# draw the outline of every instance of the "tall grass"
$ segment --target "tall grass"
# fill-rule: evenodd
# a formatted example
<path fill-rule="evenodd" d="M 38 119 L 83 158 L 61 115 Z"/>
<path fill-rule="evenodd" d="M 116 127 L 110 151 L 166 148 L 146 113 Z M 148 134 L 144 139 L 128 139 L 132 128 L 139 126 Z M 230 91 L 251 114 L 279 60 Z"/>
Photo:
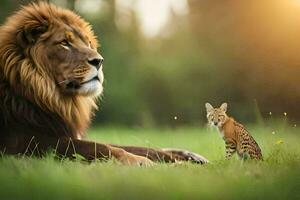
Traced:
<path fill-rule="evenodd" d="M 162 163 L 149 168 L 123 166 L 114 161 L 106 163 L 96 162 L 88 164 L 79 160 L 75 161 L 65 160 L 61 161 L 55 160 L 51 154 L 43 159 L 31 158 L 17 158 L 10 156 L 3 156 L 0 160 L 0 199 L 108 199 L 300 199 L 300 146 L 299 128 L 289 128 L 261 127 L 251 126 L 247 128 L 252 132 L 256 140 L 261 145 L 265 161 L 261 162 L 250 161 L 242 162 L 235 158 L 230 161 L 225 161 L 224 144 L 216 131 L 208 129 L 190 128 L 168 129 L 149 129 L 107 128 L 95 128 L 91 130 L 88 139 L 110 143 L 139 145 L 153 147 L 172 147 L 189 149 L 201 154 L 210 160 L 210 164 L 201 166 L 188 163 L 180 164 L 166 164 Z M 272 134 L 275 128 L 276 133 Z"/>

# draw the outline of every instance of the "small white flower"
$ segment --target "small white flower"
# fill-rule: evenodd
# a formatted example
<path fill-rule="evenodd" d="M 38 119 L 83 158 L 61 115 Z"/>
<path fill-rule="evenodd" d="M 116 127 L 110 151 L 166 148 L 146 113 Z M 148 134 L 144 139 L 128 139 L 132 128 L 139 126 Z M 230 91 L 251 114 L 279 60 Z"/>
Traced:
<path fill-rule="evenodd" d="M 283 116 L 287 116 L 287 112 L 282 113 L 285 115 Z"/>

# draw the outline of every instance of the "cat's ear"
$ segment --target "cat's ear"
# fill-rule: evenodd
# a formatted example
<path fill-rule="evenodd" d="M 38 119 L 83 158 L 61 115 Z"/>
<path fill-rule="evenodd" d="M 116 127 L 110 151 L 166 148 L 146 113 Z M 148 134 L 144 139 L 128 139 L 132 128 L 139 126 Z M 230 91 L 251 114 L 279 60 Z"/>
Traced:
<path fill-rule="evenodd" d="M 207 113 L 213 110 L 214 109 L 212 105 L 209 103 L 205 103 L 205 105 Z"/>
<path fill-rule="evenodd" d="M 224 111 L 225 113 L 227 110 L 227 103 L 222 103 L 222 106 L 221 104 L 220 109 Z"/>

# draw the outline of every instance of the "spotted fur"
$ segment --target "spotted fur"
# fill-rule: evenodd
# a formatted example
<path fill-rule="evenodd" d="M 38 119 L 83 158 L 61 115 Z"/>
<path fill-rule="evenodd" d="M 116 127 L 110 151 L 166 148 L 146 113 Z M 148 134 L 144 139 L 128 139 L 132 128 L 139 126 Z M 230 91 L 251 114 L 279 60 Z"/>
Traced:
<path fill-rule="evenodd" d="M 217 127 L 221 135 L 225 142 L 226 155 L 226 159 L 230 159 L 235 152 L 238 154 L 239 158 L 244 159 L 249 157 L 252 159 L 262 160 L 263 159 L 260 147 L 255 140 L 251 135 L 245 128 L 243 125 L 237 122 L 232 118 L 227 116 L 226 112 L 227 110 L 227 104 L 223 103 L 220 108 L 213 108 L 210 103 L 206 103 L 207 115 L 208 122 L 212 125 Z"/>

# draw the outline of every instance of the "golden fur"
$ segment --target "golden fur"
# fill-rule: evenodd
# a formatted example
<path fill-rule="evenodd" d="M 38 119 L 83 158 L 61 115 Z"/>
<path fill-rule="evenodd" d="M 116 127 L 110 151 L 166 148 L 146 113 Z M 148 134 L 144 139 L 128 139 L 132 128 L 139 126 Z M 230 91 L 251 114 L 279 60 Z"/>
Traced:
<path fill-rule="evenodd" d="M 56 154 L 72 158 L 75 152 L 89 160 L 115 158 L 125 164 L 151 165 L 153 161 L 175 162 L 177 160 L 193 161 L 199 163 L 206 163 L 207 161 L 197 154 L 184 150 L 162 150 L 143 147 L 110 145 L 80 140 L 89 125 L 93 110 L 97 108 L 96 99 L 101 94 L 103 89 L 102 85 L 103 81 L 102 63 L 103 59 L 97 51 L 97 40 L 89 24 L 76 14 L 68 10 L 62 9 L 48 3 L 41 2 L 27 5 L 12 15 L 0 28 L 0 150 L 8 154 L 31 154 L 39 155 L 49 149 L 55 149 Z M 72 142 L 73 148 L 68 148 Z"/>
<path fill-rule="evenodd" d="M 32 102 L 36 104 L 44 110 L 58 114 L 62 119 L 77 131 L 78 136 L 82 135 L 89 124 L 92 110 L 96 108 L 95 97 L 77 96 L 68 96 L 61 94 L 49 71 L 50 69 L 42 63 L 42 55 L 47 54 L 47 51 L 40 51 L 40 47 L 33 48 L 29 45 L 22 49 L 19 45 L 23 45 L 22 36 L 20 32 L 23 27 L 37 27 L 41 29 L 46 28 L 47 30 L 41 37 L 49 37 L 54 31 L 58 29 L 57 27 L 68 21 L 69 24 L 73 24 L 86 34 L 90 41 L 92 46 L 96 48 L 98 46 L 96 38 L 89 24 L 80 17 L 72 12 L 46 3 L 41 2 L 38 4 L 32 4 L 25 7 L 10 17 L 5 24 L 0 30 L 0 38 L 6 38 L 0 41 L 0 70 L 4 77 L 8 82 L 14 92 L 26 97 Z M 24 54 L 19 52 L 24 50 Z M 40 45 L 44 45 L 42 42 Z"/>

